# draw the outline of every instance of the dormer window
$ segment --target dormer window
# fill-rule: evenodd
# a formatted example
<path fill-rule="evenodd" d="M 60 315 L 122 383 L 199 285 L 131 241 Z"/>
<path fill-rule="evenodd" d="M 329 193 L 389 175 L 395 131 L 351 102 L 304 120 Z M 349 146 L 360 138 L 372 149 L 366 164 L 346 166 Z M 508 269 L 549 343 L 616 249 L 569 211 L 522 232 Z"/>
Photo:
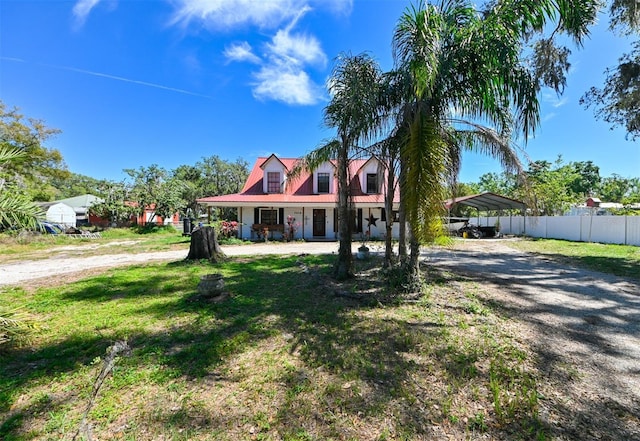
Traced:
<path fill-rule="evenodd" d="M 280 172 L 267 172 L 267 193 L 281 193 L 281 187 Z"/>
<path fill-rule="evenodd" d="M 320 193 L 329 193 L 329 180 L 330 174 L 328 173 L 318 173 L 317 176 L 317 192 Z"/>
<path fill-rule="evenodd" d="M 379 192 L 378 187 L 378 175 L 375 173 L 369 173 L 367 174 L 366 175 L 366 193 L 369 194 L 376 194 Z"/>

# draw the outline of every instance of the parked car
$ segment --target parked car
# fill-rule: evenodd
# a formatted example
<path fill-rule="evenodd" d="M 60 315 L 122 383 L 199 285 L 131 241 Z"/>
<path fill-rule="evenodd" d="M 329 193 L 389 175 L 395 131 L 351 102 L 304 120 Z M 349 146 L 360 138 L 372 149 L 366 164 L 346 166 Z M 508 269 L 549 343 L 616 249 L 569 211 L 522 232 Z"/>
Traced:
<path fill-rule="evenodd" d="M 39 231 L 43 232 L 42 233 L 55 235 L 60 234 L 64 234 L 66 230 L 64 226 L 59 224 L 48 222 L 39 222 L 38 226 Z"/>

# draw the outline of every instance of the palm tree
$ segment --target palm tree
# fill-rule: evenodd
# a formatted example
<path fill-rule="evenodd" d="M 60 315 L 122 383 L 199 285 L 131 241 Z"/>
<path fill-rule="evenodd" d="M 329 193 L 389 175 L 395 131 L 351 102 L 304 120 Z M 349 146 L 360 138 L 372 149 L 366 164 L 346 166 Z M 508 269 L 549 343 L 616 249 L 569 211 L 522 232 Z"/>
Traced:
<path fill-rule="evenodd" d="M 393 51 L 397 70 L 405 74 L 403 102 L 397 123 L 405 135 L 401 142 L 401 199 L 410 229 L 411 253 L 407 270 L 410 285 L 415 288 L 419 280 L 418 259 L 420 243 L 430 239 L 437 230 L 442 212 L 446 183 L 457 176 L 462 150 L 475 150 L 497 158 L 507 170 L 520 173 L 523 169 L 512 140 L 514 134 L 522 135 L 525 141 L 539 123 L 538 91 L 543 83 L 560 90 L 564 85 L 565 52 L 555 49 L 551 38 L 540 45 L 533 64 L 537 70 L 530 68 L 523 56 L 525 40 L 535 33 L 541 33 L 549 21 L 557 17 L 559 25 L 554 33 L 566 32 L 580 44 L 597 12 L 597 0 L 567 3 L 550 0 L 498 0 L 491 2 L 487 10 L 480 12 L 467 0 L 443 0 L 437 5 L 421 2 L 407 9 L 400 19 L 393 37 Z"/>
<path fill-rule="evenodd" d="M 42 210 L 27 198 L 13 188 L 0 176 L 0 231 L 9 228 L 15 228 L 19 229 L 30 228 L 36 228 L 38 224 L 37 219 L 43 216 Z M 20 160 L 25 155 L 22 151 L 7 145 L 0 145 L 0 171 L 2 164 Z"/>
<path fill-rule="evenodd" d="M 328 83 L 331 100 L 324 110 L 324 124 L 337 130 L 337 137 L 306 157 L 306 168 L 311 169 L 326 160 L 335 158 L 336 162 L 338 189 L 337 209 L 338 213 L 339 253 L 334 269 L 334 275 L 338 280 L 353 276 L 353 257 L 351 252 L 352 236 L 350 217 L 351 208 L 349 166 L 351 154 L 356 151 L 358 145 L 369 141 L 379 132 L 380 120 L 378 101 L 382 74 L 377 62 L 367 54 L 353 55 L 342 54 L 338 58 Z"/>
<path fill-rule="evenodd" d="M 10 227 L 14 227 L 19 229 L 26 228 L 36 228 L 38 224 L 37 219 L 43 214 L 38 206 L 34 204 L 21 194 L 15 191 L 10 191 L 9 187 L 2 177 L 0 177 L 0 231 Z M 20 338 L 26 329 L 32 326 L 27 317 L 19 311 L 2 306 L 0 309 L 0 345 Z M 7 162 L 19 160 L 24 154 L 19 150 L 6 145 L 0 145 L 0 165 Z"/>

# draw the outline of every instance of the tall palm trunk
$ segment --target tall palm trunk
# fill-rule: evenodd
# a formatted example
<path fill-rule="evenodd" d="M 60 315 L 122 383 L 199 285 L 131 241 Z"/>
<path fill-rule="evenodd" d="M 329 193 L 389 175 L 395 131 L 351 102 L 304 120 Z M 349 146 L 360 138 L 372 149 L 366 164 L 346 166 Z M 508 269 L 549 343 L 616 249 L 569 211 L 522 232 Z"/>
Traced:
<path fill-rule="evenodd" d="M 385 236 L 385 253 L 383 265 L 383 268 L 390 268 L 393 264 L 393 244 L 392 239 L 394 219 L 393 204 L 395 189 L 395 179 L 392 166 L 393 165 L 390 161 L 390 166 L 387 172 L 387 184 L 385 202 L 386 219 Z"/>
<path fill-rule="evenodd" d="M 417 292 L 421 290 L 422 286 L 422 281 L 419 264 L 420 250 L 420 243 L 416 237 L 411 233 L 411 229 L 409 226 L 410 234 L 410 253 L 409 258 L 405 267 L 405 276 L 406 290 L 409 292 Z"/>
<path fill-rule="evenodd" d="M 350 204 L 350 197 L 348 173 L 348 151 L 349 141 L 344 135 L 341 140 L 341 146 L 338 151 L 337 160 L 338 188 L 338 204 L 337 208 L 338 212 L 339 248 L 338 258 L 334 267 L 334 275 L 336 279 L 343 280 L 353 276 L 353 258 L 351 248 L 352 238 L 349 212 Z"/>
<path fill-rule="evenodd" d="M 407 255 L 407 235 L 406 208 L 404 203 L 405 197 L 405 185 L 403 184 L 406 174 L 405 172 L 406 168 L 400 155 L 400 180 L 399 184 L 400 192 L 399 219 L 399 247 L 398 252 L 400 264 L 403 265 L 406 263 Z"/>

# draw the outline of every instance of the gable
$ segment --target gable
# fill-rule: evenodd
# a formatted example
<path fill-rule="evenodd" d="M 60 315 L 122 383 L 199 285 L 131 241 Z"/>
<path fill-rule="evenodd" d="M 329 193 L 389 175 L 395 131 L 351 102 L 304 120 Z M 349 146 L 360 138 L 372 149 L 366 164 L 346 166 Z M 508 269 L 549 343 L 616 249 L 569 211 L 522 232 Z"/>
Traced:
<path fill-rule="evenodd" d="M 257 158 L 242 189 L 239 193 L 201 198 L 197 202 L 209 205 L 232 206 L 236 204 L 257 205 L 266 204 L 271 205 L 281 203 L 291 204 L 295 203 L 310 204 L 335 204 L 337 196 L 337 182 L 335 161 L 331 160 L 324 163 L 312 172 L 306 171 L 301 173 L 297 178 L 287 179 L 287 173 L 295 167 L 300 158 L 280 158 L 273 154 L 269 156 Z M 351 177 L 350 188 L 355 203 L 383 204 L 384 196 L 382 189 L 384 185 L 384 178 L 380 177 L 379 192 L 366 194 L 366 172 L 377 173 L 378 165 L 378 159 L 374 157 L 366 159 L 357 159 L 350 161 L 348 173 Z M 281 177 L 282 183 L 281 192 L 271 193 L 267 191 L 267 175 L 269 171 L 282 173 Z M 329 192 L 318 191 L 318 173 L 329 173 Z M 399 200 L 399 195 L 397 191 L 393 201 Z"/>

